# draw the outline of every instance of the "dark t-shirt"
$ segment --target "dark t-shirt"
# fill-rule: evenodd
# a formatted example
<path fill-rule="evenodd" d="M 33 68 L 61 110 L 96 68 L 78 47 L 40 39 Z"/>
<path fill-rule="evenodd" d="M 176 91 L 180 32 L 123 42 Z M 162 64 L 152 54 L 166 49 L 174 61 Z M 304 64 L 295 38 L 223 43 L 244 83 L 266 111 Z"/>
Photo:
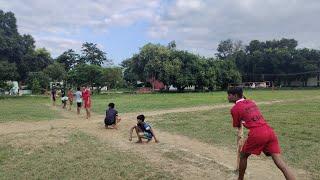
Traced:
<path fill-rule="evenodd" d="M 146 132 L 152 135 L 153 136 L 152 132 L 151 131 L 151 126 L 148 124 L 144 122 L 140 123 L 138 123 L 137 126 L 144 132 Z"/>
<path fill-rule="evenodd" d="M 118 114 L 118 113 L 115 109 L 111 108 L 109 108 L 106 112 L 105 123 L 107 124 L 111 124 L 109 125 L 114 124 L 115 124 L 116 118 Z"/>

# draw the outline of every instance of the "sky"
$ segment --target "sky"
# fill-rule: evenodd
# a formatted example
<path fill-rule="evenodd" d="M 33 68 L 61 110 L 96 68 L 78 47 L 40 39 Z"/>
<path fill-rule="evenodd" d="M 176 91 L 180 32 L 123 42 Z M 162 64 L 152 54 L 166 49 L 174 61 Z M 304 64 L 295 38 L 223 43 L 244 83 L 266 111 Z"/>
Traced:
<path fill-rule="evenodd" d="M 298 40 L 300 49 L 304 47 L 320 49 L 320 24 L 318 20 L 320 16 L 320 0 L 314 0 L 115 0 L 12 0 L 0 0 L 0 8 L 6 12 L 10 11 L 14 13 L 17 19 L 18 30 L 22 34 L 31 34 L 35 39 L 37 48 L 46 47 L 54 58 L 71 48 L 80 53 L 82 43 L 87 42 L 98 43 L 98 47 L 107 53 L 107 58 L 112 59 L 116 66 L 124 60 L 139 52 L 139 48 L 149 42 L 167 45 L 170 41 L 175 40 L 178 49 L 187 50 L 200 55 L 208 57 L 214 56 L 219 42 L 226 39 L 241 40 L 245 44 L 252 40 L 269 40 L 285 38 L 293 38 Z"/>

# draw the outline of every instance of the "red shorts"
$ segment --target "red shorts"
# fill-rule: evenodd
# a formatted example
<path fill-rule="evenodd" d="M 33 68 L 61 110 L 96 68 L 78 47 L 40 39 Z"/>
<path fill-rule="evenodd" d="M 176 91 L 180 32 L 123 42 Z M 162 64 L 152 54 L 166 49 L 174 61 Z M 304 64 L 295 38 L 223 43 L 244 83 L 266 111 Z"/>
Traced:
<path fill-rule="evenodd" d="M 246 153 L 258 155 L 260 155 L 262 151 L 267 155 L 268 155 L 281 152 L 277 137 L 273 129 L 268 126 L 264 126 L 262 127 L 258 127 L 250 129 L 250 131 L 248 135 L 248 137 L 243 146 L 241 152 Z"/>
<path fill-rule="evenodd" d="M 84 100 L 84 108 L 91 108 L 91 101 L 89 100 Z"/>

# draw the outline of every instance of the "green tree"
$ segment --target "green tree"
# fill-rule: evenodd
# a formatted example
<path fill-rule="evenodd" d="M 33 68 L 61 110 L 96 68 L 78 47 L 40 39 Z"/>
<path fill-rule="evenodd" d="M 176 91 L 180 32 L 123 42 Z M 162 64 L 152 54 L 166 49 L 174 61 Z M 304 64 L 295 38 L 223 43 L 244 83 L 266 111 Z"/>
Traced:
<path fill-rule="evenodd" d="M 227 89 L 229 83 L 240 83 L 241 81 L 241 75 L 239 71 L 237 70 L 236 66 L 232 60 L 223 61 L 219 60 L 213 61 L 216 68 L 217 78 L 217 87 L 219 87 L 221 89 Z"/>
<path fill-rule="evenodd" d="M 50 77 L 49 79 L 48 75 L 43 72 L 29 72 L 28 75 L 27 84 L 30 89 L 36 94 L 40 93 L 44 93 L 46 89 L 50 88 L 49 87 Z"/>
<path fill-rule="evenodd" d="M 52 64 L 51 64 L 44 69 L 43 71 L 51 80 L 52 81 L 61 81 L 65 79 L 66 77 L 66 72 L 63 64 L 61 64 L 57 62 L 56 62 Z"/>
<path fill-rule="evenodd" d="M 106 53 L 101 50 L 97 47 L 97 44 L 85 42 L 82 46 L 82 55 L 80 59 L 79 63 L 87 63 L 100 66 L 104 64 L 108 65 L 112 63 L 112 61 L 106 57 Z"/>
<path fill-rule="evenodd" d="M 64 65 L 65 71 L 67 71 L 67 72 L 72 69 L 76 65 L 80 58 L 80 54 L 79 56 L 74 50 L 70 49 L 64 52 L 59 56 L 57 57 L 56 61 Z"/>
<path fill-rule="evenodd" d="M 7 86 L 6 81 L 15 80 L 18 76 L 17 69 L 14 63 L 9 63 L 6 61 L 1 61 L 0 59 L 0 87 L 3 88 Z"/>
<path fill-rule="evenodd" d="M 104 68 L 103 70 L 103 74 L 102 85 L 105 85 L 109 88 L 107 89 L 112 89 L 122 87 L 124 83 L 123 78 L 122 68 L 116 67 L 112 67 L 108 68 Z"/>
<path fill-rule="evenodd" d="M 103 68 L 97 65 L 94 65 L 82 64 L 75 67 L 75 68 L 68 72 L 68 82 L 69 82 L 77 86 L 80 86 L 86 84 L 90 85 L 92 88 L 95 87 L 100 88 L 104 85 L 103 80 Z"/>

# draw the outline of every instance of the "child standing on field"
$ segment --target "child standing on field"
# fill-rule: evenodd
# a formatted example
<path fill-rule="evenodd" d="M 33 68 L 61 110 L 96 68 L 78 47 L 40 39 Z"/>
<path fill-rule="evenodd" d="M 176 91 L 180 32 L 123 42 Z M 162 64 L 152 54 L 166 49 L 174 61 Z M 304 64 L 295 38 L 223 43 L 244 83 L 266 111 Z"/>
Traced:
<path fill-rule="evenodd" d="M 252 154 L 258 155 L 262 152 L 268 156 L 271 156 L 274 162 L 277 166 L 282 172 L 287 180 L 294 180 L 295 178 L 293 174 L 289 168 L 286 164 L 282 159 L 280 153 L 280 148 L 277 136 L 273 129 L 269 126 L 265 120 L 256 104 L 252 101 L 244 98 L 242 88 L 238 87 L 227 90 L 229 102 L 236 104 L 231 108 L 231 113 L 233 121 L 233 127 L 237 128 L 238 135 L 238 139 L 242 139 L 240 131 L 241 125 L 245 126 L 249 131 L 248 136 L 240 152 L 239 174 L 238 179 L 243 180 L 245 172 L 247 165 L 247 161 L 248 157 Z"/>
<path fill-rule="evenodd" d="M 84 107 L 86 111 L 86 119 L 89 119 L 91 115 L 90 110 L 91 112 L 91 93 L 89 87 L 90 86 L 85 86 L 83 87 L 82 96 L 84 104 Z"/>
<path fill-rule="evenodd" d="M 145 122 L 144 123 L 145 117 L 144 115 L 140 115 L 138 116 L 137 117 L 137 124 L 131 128 L 130 127 L 129 137 L 129 141 L 132 141 L 132 136 L 133 130 L 135 130 L 138 138 L 138 141 L 135 143 L 143 143 L 142 139 L 146 139 L 148 143 L 149 142 L 154 138 L 155 142 L 157 143 L 159 142 L 153 130 L 149 124 Z"/>
<path fill-rule="evenodd" d="M 68 97 L 67 97 L 65 92 L 62 88 L 61 93 L 61 94 L 62 108 L 65 109 L 66 108 L 67 100 L 68 102 Z"/>
<path fill-rule="evenodd" d="M 108 108 L 106 111 L 106 116 L 104 120 L 105 124 L 105 128 L 113 128 L 117 129 L 117 125 L 121 120 L 121 119 L 118 115 L 118 113 L 116 109 L 115 108 L 115 104 L 113 103 L 109 103 Z"/>
<path fill-rule="evenodd" d="M 68 96 L 69 106 L 69 111 L 71 111 L 71 108 L 73 104 L 73 97 L 74 95 L 71 87 L 70 89 L 69 87 L 67 95 Z"/>
<path fill-rule="evenodd" d="M 77 87 L 77 90 L 75 94 L 76 98 L 77 108 L 77 114 L 79 115 L 80 114 L 80 110 L 82 105 L 82 92 L 80 91 L 80 87 Z"/>

